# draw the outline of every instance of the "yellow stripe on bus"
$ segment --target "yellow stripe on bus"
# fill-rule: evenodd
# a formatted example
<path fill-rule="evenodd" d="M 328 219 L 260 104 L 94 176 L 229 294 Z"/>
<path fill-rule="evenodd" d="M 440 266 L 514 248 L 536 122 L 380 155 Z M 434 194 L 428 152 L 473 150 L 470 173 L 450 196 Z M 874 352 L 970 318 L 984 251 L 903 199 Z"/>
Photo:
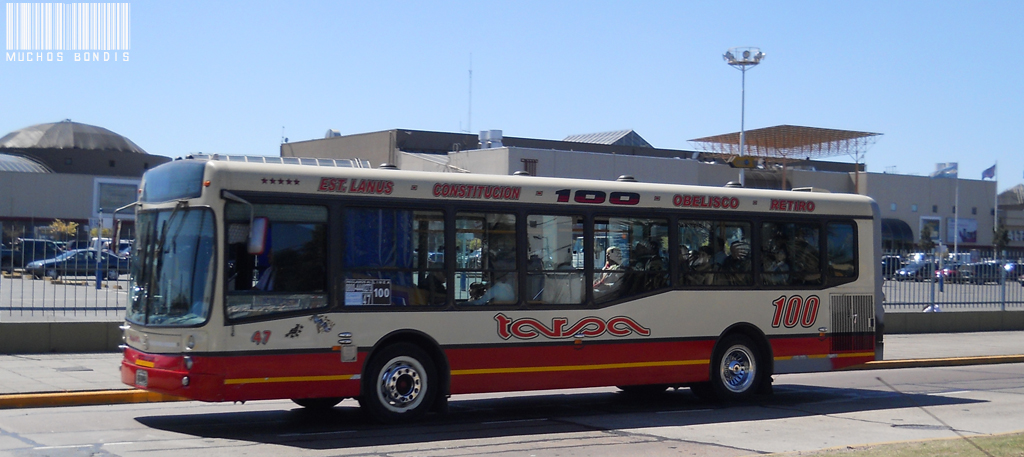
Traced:
<path fill-rule="evenodd" d="M 706 365 L 711 362 L 708 360 L 681 360 L 677 361 L 664 361 L 606 364 L 584 365 L 550 366 L 524 367 L 495 368 L 452 370 L 450 375 L 510 374 L 513 373 L 534 373 L 538 372 L 579 371 L 613 369 L 677 366 L 700 365 Z"/>
<path fill-rule="evenodd" d="M 150 361 L 140 360 L 142 359 L 136 359 L 135 362 L 136 365 L 145 367 L 152 368 L 155 366 L 154 362 Z"/>
<path fill-rule="evenodd" d="M 358 378 L 359 375 L 326 375 L 324 376 L 304 376 L 282 377 L 239 378 L 233 379 L 224 379 L 224 385 L 248 384 L 267 383 L 294 382 L 329 381 L 349 380 Z"/>
<path fill-rule="evenodd" d="M 826 354 L 817 354 L 775 357 L 774 360 L 780 361 L 800 359 L 813 359 L 836 358 L 866 357 L 871 357 L 875 356 L 875 352 L 861 352 L 859 353 Z"/>

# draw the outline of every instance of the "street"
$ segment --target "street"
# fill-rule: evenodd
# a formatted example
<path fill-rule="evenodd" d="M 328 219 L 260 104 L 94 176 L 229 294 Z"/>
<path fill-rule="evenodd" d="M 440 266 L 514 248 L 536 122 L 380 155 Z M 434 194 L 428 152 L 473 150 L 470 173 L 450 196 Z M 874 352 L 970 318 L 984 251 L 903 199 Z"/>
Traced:
<path fill-rule="evenodd" d="M 453 397 L 448 415 L 430 415 L 422 423 L 400 426 L 370 424 L 352 399 L 322 414 L 304 410 L 287 401 L 252 402 L 245 404 L 207 404 L 192 402 L 12 410 L 0 411 L 0 453 L 27 455 L 176 455 L 213 452 L 219 455 L 525 455 L 695 455 L 732 456 L 809 450 L 884 442 L 947 438 L 1019 431 L 1024 423 L 1024 364 L 841 372 L 779 376 L 775 382 L 775 395 L 743 405 L 719 405 L 700 401 L 685 389 L 654 397 L 636 398 L 609 388 Z"/>

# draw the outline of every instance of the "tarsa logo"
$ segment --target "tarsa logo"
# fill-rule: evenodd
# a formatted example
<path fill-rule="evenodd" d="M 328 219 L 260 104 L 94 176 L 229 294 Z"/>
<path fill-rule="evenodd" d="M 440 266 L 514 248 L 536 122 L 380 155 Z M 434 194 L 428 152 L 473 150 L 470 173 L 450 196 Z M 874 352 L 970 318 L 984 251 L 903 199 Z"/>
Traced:
<path fill-rule="evenodd" d="M 513 320 L 500 313 L 494 317 L 498 324 L 497 331 L 500 337 L 507 340 L 512 337 L 520 339 L 532 339 L 542 335 L 548 338 L 556 339 L 580 337 L 596 337 L 606 333 L 620 337 L 635 333 L 642 336 L 649 336 L 651 333 L 650 329 L 643 327 L 631 318 L 622 316 L 614 317 L 606 321 L 597 317 L 585 317 L 569 327 L 567 318 L 553 318 L 550 327 L 533 318 L 524 318 Z"/>

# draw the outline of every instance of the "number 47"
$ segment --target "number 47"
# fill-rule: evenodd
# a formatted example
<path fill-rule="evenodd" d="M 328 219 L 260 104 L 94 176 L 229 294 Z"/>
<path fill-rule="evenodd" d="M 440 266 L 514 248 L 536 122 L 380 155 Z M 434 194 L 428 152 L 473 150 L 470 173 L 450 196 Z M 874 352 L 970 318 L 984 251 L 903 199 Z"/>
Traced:
<path fill-rule="evenodd" d="M 266 345 L 271 335 L 271 331 L 267 330 L 262 331 L 258 331 L 254 332 L 250 340 L 257 345 L 261 344 Z"/>

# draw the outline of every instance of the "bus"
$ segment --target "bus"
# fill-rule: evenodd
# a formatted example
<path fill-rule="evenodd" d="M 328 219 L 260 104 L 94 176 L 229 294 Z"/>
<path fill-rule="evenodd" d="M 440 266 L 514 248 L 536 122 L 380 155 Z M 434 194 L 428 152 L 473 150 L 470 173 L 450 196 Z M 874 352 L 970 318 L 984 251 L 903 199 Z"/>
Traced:
<path fill-rule="evenodd" d="M 201 156 L 168 162 L 148 171 L 140 183 L 130 289 L 125 322 L 121 379 L 125 384 L 159 393 L 211 402 L 289 399 L 307 408 L 331 408 L 344 399 L 355 399 L 374 420 L 389 423 L 413 420 L 430 411 L 445 411 L 450 395 L 614 386 L 628 392 L 655 393 L 684 386 L 701 396 L 741 403 L 770 392 L 773 375 L 838 370 L 883 358 L 879 209 L 873 200 L 860 195 L 644 183 L 625 177 L 615 181 L 425 172 L 369 167 L 360 161 L 232 156 Z"/>

